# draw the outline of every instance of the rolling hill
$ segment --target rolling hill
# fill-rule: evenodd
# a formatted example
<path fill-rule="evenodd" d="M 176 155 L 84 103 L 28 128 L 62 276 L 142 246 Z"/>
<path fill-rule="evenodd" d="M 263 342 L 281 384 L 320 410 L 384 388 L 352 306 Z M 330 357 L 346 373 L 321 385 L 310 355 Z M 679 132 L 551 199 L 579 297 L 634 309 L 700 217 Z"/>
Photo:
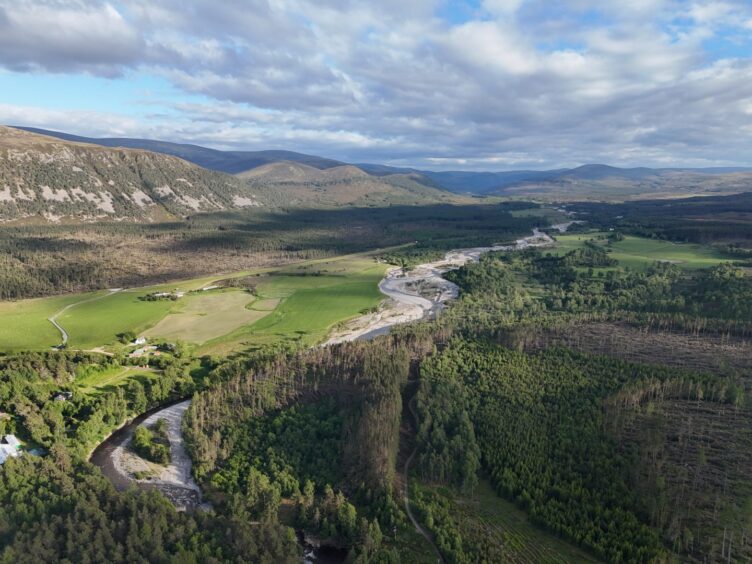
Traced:
<path fill-rule="evenodd" d="M 372 176 L 354 166 L 344 165 L 321 169 L 303 163 L 284 161 L 264 164 L 234 176 L 200 167 L 176 157 L 140 149 L 106 147 L 51 137 L 0 125 L 0 221 L 27 220 L 59 221 L 74 220 L 94 221 L 104 219 L 142 221 L 155 221 L 204 212 L 214 212 L 253 207 L 333 207 L 351 205 L 412 205 L 461 201 L 462 197 L 420 183 L 421 178 L 410 175 Z"/>
<path fill-rule="evenodd" d="M 300 163 L 282 161 L 265 165 L 238 174 L 259 197 L 273 205 L 308 206 L 341 206 L 345 205 L 370 206 L 407 205 L 464 202 L 465 198 L 426 183 L 424 178 L 415 174 L 394 174 L 387 176 L 375 177 L 352 165 L 339 166 L 323 170 Z"/>
<path fill-rule="evenodd" d="M 694 195 L 739 193 L 749 191 L 752 186 L 752 168 L 733 167 L 697 168 L 668 168 L 656 169 L 644 167 L 622 168 L 599 164 L 589 164 L 570 169 L 537 170 L 523 170 L 496 172 L 450 171 L 432 171 L 396 168 L 383 165 L 359 164 L 360 168 L 374 175 L 405 173 L 420 174 L 442 188 L 458 193 L 469 193 L 483 195 L 520 196 L 551 200 L 625 200 L 645 198 L 685 197 Z"/>
<path fill-rule="evenodd" d="M 90 138 L 54 131 L 28 127 L 16 127 L 25 131 L 58 138 L 63 140 L 109 147 L 139 149 L 176 156 L 205 168 L 230 174 L 235 174 L 270 163 L 282 161 L 297 162 L 321 169 L 336 167 L 346 164 L 335 160 L 283 150 L 243 151 L 223 151 L 190 144 L 184 144 L 153 140 L 133 138 Z"/>

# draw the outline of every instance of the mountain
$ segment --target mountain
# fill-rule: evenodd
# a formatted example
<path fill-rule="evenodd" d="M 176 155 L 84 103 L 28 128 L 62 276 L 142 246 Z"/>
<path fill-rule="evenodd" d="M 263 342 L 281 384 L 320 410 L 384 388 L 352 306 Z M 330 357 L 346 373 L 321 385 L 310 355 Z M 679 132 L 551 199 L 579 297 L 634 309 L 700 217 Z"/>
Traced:
<path fill-rule="evenodd" d="M 35 217 L 53 221 L 68 218 L 88 220 L 103 219 L 153 220 L 201 212 L 225 210 L 263 204 L 242 180 L 229 175 L 204 169 L 175 157 L 141 150 L 110 148 L 63 140 L 0 126 L 0 220 L 4 221 Z"/>
<path fill-rule="evenodd" d="M 109 147 L 139 149 L 175 156 L 193 163 L 204 168 L 232 174 L 238 173 L 273 162 L 286 161 L 297 162 L 321 169 L 336 167 L 346 164 L 335 160 L 283 150 L 245 151 L 224 151 L 193 145 L 134 138 L 90 138 L 54 131 L 28 127 L 14 126 L 18 129 L 34 133 L 58 138 L 63 140 Z"/>
<path fill-rule="evenodd" d="M 500 172 L 448 171 L 432 171 L 412 169 L 404 169 L 375 164 L 357 164 L 358 167 L 372 174 L 383 175 L 409 171 L 423 176 L 442 188 L 458 193 L 509 196 L 528 196 L 544 199 L 568 200 L 585 199 L 630 199 L 648 197 L 686 196 L 709 193 L 738 193 L 752 189 L 752 168 L 737 167 L 693 168 L 671 168 L 655 169 L 643 167 L 623 168 L 600 164 L 589 164 L 570 169 L 504 171 Z"/>
<path fill-rule="evenodd" d="M 418 176 L 400 174 L 376 178 L 349 164 L 320 169 L 300 162 L 282 161 L 264 164 L 234 176 L 203 168 L 176 157 L 140 149 L 106 147 L 46 136 L 19 129 L 0 126 L 0 221 L 40 218 L 47 221 L 76 220 L 91 221 L 105 219 L 140 221 L 157 221 L 203 212 L 213 212 L 260 206 L 283 207 L 312 207 L 408 205 L 462 201 L 462 197 L 421 183 Z"/>
<path fill-rule="evenodd" d="M 269 188 L 275 182 L 297 183 L 301 186 L 320 184 L 312 194 L 294 193 L 297 203 L 334 205 L 338 202 L 354 202 L 369 205 L 376 201 L 388 202 L 392 196 L 384 196 L 395 184 L 412 191 L 411 197 L 400 193 L 400 201 L 414 201 L 420 186 L 464 194 L 536 198 L 543 200 L 617 200 L 676 197 L 711 194 L 731 194 L 752 190 L 752 168 L 737 167 L 691 168 L 622 168 L 601 164 L 587 164 L 576 168 L 548 170 L 478 171 L 433 171 L 366 163 L 351 165 L 335 160 L 288 151 L 224 151 L 192 145 L 131 138 L 87 138 L 59 132 L 22 127 L 21 129 L 79 143 L 147 150 L 178 157 L 208 169 L 238 175 L 252 184 L 267 187 L 265 197 L 285 205 Z M 315 171 L 348 169 L 351 173 L 353 166 L 368 174 L 375 191 L 385 197 L 364 198 L 365 180 L 346 179 L 353 187 L 353 194 L 323 194 L 333 191 L 332 178 L 318 177 Z M 297 170 L 300 178 L 271 181 L 282 169 L 264 167 L 282 162 L 303 165 L 308 168 Z M 445 201 L 447 197 L 431 192 L 423 194 L 431 201 Z M 261 172 L 256 176 L 249 172 L 260 168 Z M 321 182 L 330 188 L 322 191 Z M 340 192 L 347 192 L 343 186 L 338 186 Z"/>
<path fill-rule="evenodd" d="M 267 164 L 236 175 L 246 181 L 249 187 L 263 199 L 273 204 L 297 206 L 339 206 L 346 205 L 367 206 L 408 205 L 438 203 L 460 203 L 467 199 L 431 185 L 418 174 L 391 174 L 387 176 L 374 176 L 353 165 L 344 165 L 323 170 L 300 163 L 283 161 Z"/>
<path fill-rule="evenodd" d="M 679 168 L 652 169 L 648 168 L 620 168 L 603 165 L 587 165 L 572 169 L 556 171 L 501 185 L 485 193 L 508 196 L 531 197 L 549 200 L 566 201 L 589 200 L 612 201 L 685 197 L 702 195 L 735 194 L 752 190 L 752 169 L 742 168 L 685 169 Z"/>

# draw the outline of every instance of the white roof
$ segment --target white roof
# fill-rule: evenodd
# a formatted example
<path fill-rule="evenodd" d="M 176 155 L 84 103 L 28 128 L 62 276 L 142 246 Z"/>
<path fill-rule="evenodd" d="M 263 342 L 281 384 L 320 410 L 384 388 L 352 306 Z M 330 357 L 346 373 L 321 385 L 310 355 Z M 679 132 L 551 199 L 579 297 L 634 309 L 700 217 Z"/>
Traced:
<path fill-rule="evenodd" d="M 4 444 L 0 444 L 0 464 L 4 463 L 8 458 L 13 457 L 18 457 L 20 453 L 15 447 L 8 445 Z"/>
<path fill-rule="evenodd" d="M 11 434 L 7 434 L 9 435 L 5 435 L 5 442 L 10 446 L 14 448 L 17 448 L 21 446 L 21 444 L 19 440 L 13 435 Z"/>

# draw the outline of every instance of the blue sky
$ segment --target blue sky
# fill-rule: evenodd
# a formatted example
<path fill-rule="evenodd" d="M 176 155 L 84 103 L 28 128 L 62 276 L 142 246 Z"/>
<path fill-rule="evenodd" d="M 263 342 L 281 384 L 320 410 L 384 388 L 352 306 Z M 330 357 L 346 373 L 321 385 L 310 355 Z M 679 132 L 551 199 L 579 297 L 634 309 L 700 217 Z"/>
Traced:
<path fill-rule="evenodd" d="M 36 126 L 92 136 L 139 136 L 236 149 L 286 148 L 356 162 L 380 162 L 440 169 L 498 170 L 571 166 L 595 161 L 625 166 L 693 166 L 752 165 L 752 7 L 747 0 L 633 0 L 625 2 L 594 0 L 482 0 L 468 1 L 428 0 L 366 2 L 359 0 L 112 0 L 0 0 L 0 123 Z"/>

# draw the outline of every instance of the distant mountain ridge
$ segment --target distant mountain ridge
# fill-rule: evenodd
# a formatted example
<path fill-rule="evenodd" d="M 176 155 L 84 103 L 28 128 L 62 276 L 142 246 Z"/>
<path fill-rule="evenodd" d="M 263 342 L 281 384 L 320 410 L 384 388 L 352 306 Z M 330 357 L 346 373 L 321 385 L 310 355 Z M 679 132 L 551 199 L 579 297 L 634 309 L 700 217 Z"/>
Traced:
<path fill-rule="evenodd" d="M 283 208 L 294 207 L 381 206 L 461 202 L 463 197 L 421 183 L 410 175 L 372 176 L 351 164 L 317 168 L 301 162 L 275 161 L 232 175 L 202 167 L 178 157 L 140 148 L 109 147 L 75 140 L 77 136 L 52 137 L 22 129 L 0 126 L 0 222 L 39 219 L 46 221 L 98 221 L 102 220 L 153 221 L 168 220 L 197 213 L 227 211 L 263 206 Z M 319 164 L 327 164 L 324 159 L 313 160 Z"/>
<path fill-rule="evenodd" d="M 483 171 L 434 171 L 377 164 L 359 163 L 352 165 L 340 161 L 288 151 L 224 151 L 192 145 L 142 139 L 122 138 L 93 139 L 59 132 L 24 127 L 20 129 L 76 142 L 113 147 L 141 149 L 175 156 L 211 170 L 237 175 L 253 185 L 269 186 L 275 183 L 305 183 L 303 178 L 307 176 L 309 182 L 320 183 L 326 180 L 315 171 L 356 167 L 372 177 L 388 178 L 385 183 L 407 182 L 412 190 L 417 185 L 461 194 L 527 197 L 548 200 L 614 200 L 736 193 L 752 190 L 752 168 L 741 167 L 687 168 L 622 168 L 601 164 L 588 164 L 573 168 L 546 170 L 517 170 L 497 172 Z M 298 168 L 298 180 L 277 178 L 282 173 L 280 167 L 262 168 L 280 162 L 295 163 L 309 167 L 304 175 Z M 349 200 L 341 194 L 334 199 L 338 201 Z M 310 195 L 298 194 L 305 200 L 310 200 Z M 430 194 L 429 200 L 435 200 L 436 194 Z M 251 174 L 261 167 L 261 174 Z"/>
<path fill-rule="evenodd" d="M 115 148 L 119 147 L 144 150 L 171 155 L 186 160 L 204 168 L 230 174 L 235 174 L 270 163 L 282 161 L 297 162 L 322 169 L 345 165 L 346 163 L 330 159 L 283 150 L 245 151 L 223 151 L 190 144 L 184 144 L 153 140 L 132 138 L 91 138 L 60 132 L 29 127 L 13 126 L 18 129 L 38 134 L 55 137 L 68 141 L 91 144 Z"/>

